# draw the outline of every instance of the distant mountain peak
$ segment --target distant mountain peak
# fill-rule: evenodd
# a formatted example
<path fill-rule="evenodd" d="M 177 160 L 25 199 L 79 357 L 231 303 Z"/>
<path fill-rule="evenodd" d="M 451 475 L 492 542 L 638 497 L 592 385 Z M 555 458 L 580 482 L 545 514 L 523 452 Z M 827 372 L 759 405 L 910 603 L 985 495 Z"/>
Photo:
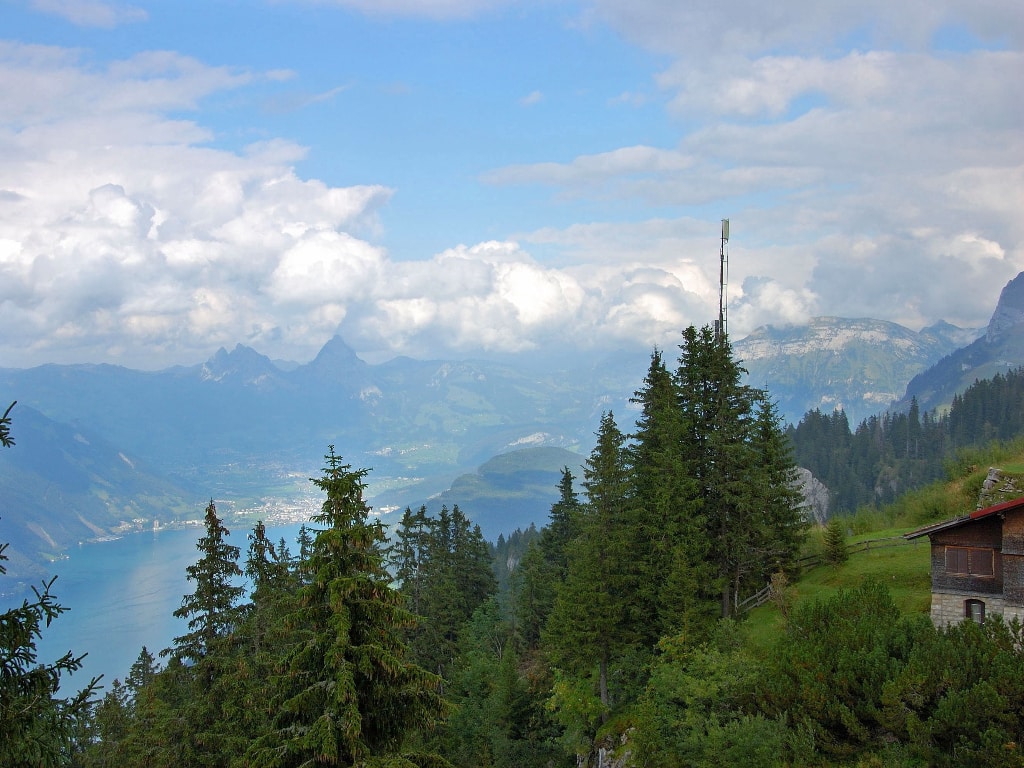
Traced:
<path fill-rule="evenodd" d="M 365 382 L 369 367 L 338 334 L 327 341 L 312 361 L 299 367 L 291 374 L 294 380 L 310 380 L 328 383 L 332 386 L 343 384 L 353 390 L 351 394 L 356 394 Z"/>
<path fill-rule="evenodd" d="M 991 343 L 997 342 L 1006 335 L 1007 331 L 1024 322 L 1024 271 L 1006 284 L 1002 290 L 995 310 L 989 323 L 986 333 L 986 340 Z"/>
<path fill-rule="evenodd" d="M 230 354 L 223 346 L 201 367 L 200 376 L 202 380 L 219 382 L 230 379 L 239 381 L 244 384 L 257 385 L 281 372 L 269 358 L 242 344 L 237 344 Z"/>
<path fill-rule="evenodd" d="M 327 361 L 338 362 L 363 362 L 351 347 L 346 344 L 344 339 L 335 334 L 328 341 L 319 351 L 313 359 L 314 364 Z"/>

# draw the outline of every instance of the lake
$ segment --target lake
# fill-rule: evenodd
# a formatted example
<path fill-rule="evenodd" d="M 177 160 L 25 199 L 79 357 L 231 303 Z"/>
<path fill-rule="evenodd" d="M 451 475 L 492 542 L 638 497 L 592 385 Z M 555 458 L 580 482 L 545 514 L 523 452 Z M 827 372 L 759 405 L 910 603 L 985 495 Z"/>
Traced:
<path fill-rule="evenodd" d="M 67 559 L 53 564 L 53 571 L 58 577 L 51 590 L 59 603 L 69 609 L 45 629 L 37 646 L 39 662 L 51 663 L 70 650 L 76 655 L 87 653 L 82 669 L 73 676 L 62 678 L 62 695 L 69 695 L 85 686 L 92 676 L 104 675 L 101 684 L 108 688 L 115 678 L 123 680 L 144 645 L 155 655 L 187 631 L 186 622 L 171 615 L 180 605 L 183 596 L 194 592 L 194 583 L 187 580 L 185 569 L 201 557 L 196 545 L 205 530 L 201 525 L 194 528 L 130 534 L 115 540 L 82 545 L 69 551 Z M 300 523 L 267 528 L 267 536 L 276 543 L 283 536 L 294 553 Z M 239 567 L 243 567 L 251 526 L 240 522 L 228 539 L 240 549 Z M 0 611 L 21 604 L 21 599 L 8 598 L 0 602 Z"/>

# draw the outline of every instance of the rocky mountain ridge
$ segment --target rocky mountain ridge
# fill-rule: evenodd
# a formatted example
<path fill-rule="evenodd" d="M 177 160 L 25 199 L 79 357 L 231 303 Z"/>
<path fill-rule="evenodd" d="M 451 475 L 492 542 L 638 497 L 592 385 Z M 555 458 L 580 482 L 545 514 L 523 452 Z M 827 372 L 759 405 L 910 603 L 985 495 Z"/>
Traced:
<path fill-rule="evenodd" d="M 962 329 L 946 323 L 939 323 L 917 332 L 895 323 L 864 318 L 852 319 L 816 316 L 805 325 L 776 327 L 764 325 L 734 344 L 734 351 L 748 372 L 748 383 L 766 389 L 776 400 L 785 419 L 795 424 L 807 411 L 815 409 L 828 413 L 841 408 L 853 424 L 882 411 L 901 398 L 908 381 L 962 345 L 980 336 L 981 329 Z"/>

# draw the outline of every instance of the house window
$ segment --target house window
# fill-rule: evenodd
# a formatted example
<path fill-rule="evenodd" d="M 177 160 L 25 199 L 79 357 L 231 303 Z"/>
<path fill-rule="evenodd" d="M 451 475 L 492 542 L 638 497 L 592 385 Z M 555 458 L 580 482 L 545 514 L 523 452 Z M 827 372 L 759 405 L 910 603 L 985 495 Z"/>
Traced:
<path fill-rule="evenodd" d="M 983 577 L 991 577 L 995 576 L 994 560 L 995 550 L 988 548 L 962 547 L 945 547 L 945 556 L 946 572 L 950 574 Z"/>
<path fill-rule="evenodd" d="M 983 624 L 985 616 L 985 602 L 975 599 L 970 599 L 965 602 L 965 616 L 978 624 Z"/>

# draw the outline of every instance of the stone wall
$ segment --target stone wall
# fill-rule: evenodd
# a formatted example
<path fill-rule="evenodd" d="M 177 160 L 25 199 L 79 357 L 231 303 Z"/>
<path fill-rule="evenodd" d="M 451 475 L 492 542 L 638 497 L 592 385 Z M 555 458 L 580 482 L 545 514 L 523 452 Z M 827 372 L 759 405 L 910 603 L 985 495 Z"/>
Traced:
<path fill-rule="evenodd" d="M 966 618 L 966 601 L 970 599 L 981 599 L 985 605 L 985 615 L 1001 614 L 1007 622 L 1016 617 L 1024 623 L 1024 607 L 1013 605 L 1007 605 L 1002 597 L 963 592 L 933 592 L 931 606 L 931 618 L 936 627 L 942 628 L 948 625 L 958 623 Z"/>

